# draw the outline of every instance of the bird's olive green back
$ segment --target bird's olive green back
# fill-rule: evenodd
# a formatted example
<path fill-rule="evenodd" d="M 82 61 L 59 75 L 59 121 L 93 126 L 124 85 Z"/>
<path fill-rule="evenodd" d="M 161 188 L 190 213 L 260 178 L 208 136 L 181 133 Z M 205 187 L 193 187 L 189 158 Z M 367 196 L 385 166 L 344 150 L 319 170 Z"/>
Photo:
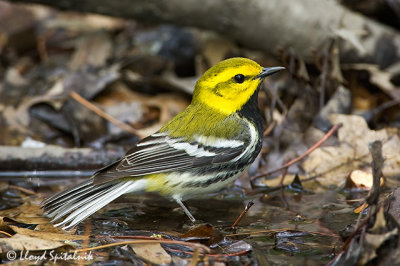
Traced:
<path fill-rule="evenodd" d="M 160 132 L 167 132 L 172 137 L 180 137 L 185 136 L 186 140 L 190 140 L 199 135 L 210 136 L 221 138 L 237 138 L 241 133 L 241 128 L 240 124 L 245 122 L 234 118 L 235 114 L 228 116 L 222 113 L 217 112 L 206 105 L 202 104 L 191 104 L 190 106 L 171 120 L 170 122 L 163 126 Z"/>

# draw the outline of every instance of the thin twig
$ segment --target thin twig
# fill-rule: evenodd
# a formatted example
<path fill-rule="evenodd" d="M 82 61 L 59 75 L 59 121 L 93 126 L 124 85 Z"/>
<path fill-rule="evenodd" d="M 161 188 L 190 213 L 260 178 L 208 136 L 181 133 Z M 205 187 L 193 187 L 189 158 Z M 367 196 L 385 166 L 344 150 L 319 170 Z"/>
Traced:
<path fill-rule="evenodd" d="M 191 260 L 188 266 L 194 266 L 198 265 L 199 259 L 200 261 L 199 255 L 200 257 L 200 250 L 199 248 L 195 248 L 193 253 L 192 256 Z"/>
<path fill-rule="evenodd" d="M 374 213 L 370 212 L 369 214 L 359 225 L 351 234 L 346 240 L 339 251 L 335 254 L 337 255 L 326 265 L 328 266 L 332 265 L 335 261 L 340 255 L 346 249 L 358 232 L 362 227 L 366 225 L 369 220 L 372 216 L 376 215 L 378 209 L 377 207 Z"/>
<path fill-rule="evenodd" d="M 287 201 L 286 200 L 284 192 L 284 180 L 287 174 L 288 170 L 288 168 L 284 168 L 283 170 L 282 168 L 282 176 L 280 182 L 281 198 L 282 201 L 286 210 L 287 209 L 289 208 L 289 205 Z"/>
<path fill-rule="evenodd" d="M 370 191 L 368 196 L 363 204 L 357 220 L 356 227 L 359 225 L 364 210 L 369 206 L 371 211 L 372 208 L 378 204 L 379 197 L 380 191 L 380 182 L 382 174 L 382 170 L 384 162 L 384 159 L 382 155 L 382 141 L 375 141 L 369 144 L 369 150 L 372 157 L 372 161 L 371 165 L 373 177 L 373 185 Z"/>
<path fill-rule="evenodd" d="M 152 240 L 140 240 L 124 241 L 102 245 L 94 247 L 75 250 L 70 251 L 73 252 L 85 252 L 93 250 L 101 249 L 120 245 L 135 244 L 145 244 L 158 243 L 171 244 L 175 244 L 189 246 L 195 248 L 200 248 L 206 251 L 206 252 L 210 252 L 210 250 L 208 247 L 198 243 L 194 243 L 181 241 L 172 240 L 164 239 L 156 239 Z"/>
<path fill-rule="evenodd" d="M 202 259 L 203 261 L 207 261 L 209 259 L 207 258 L 212 258 L 216 260 L 217 260 L 221 257 L 229 257 L 242 256 L 252 251 L 247 249 L 241 251 L 230 253 L 224 253 L 206 254 Z M 167 251 L 177 252 L 193 255 L 194 252 L 191 251 L 179 250 L 171 248 L 170 249 L 169 247 Z"/>
<path fill-rule="evenodd" d="M 328 51 L 324 51 L 323 56 L 322 54 L 323 60 L 322 68 L 321 72 L 321 76 L 320 74 L 321 81 L 319 89 L 320 93 L 319 104 L 320 110 L 324 105 L 326 84 L 328 76 L 329 57 L 329 51 L 330 47 L 327 48 Z"/>
<path fill-rule="evenodd" d="M 345 250 L 350 243 L 351 241 L 361 228 L 366 225 L 368 221 L 371 217 L 372 215 L 364 219 L 361 223 L 354 231 L 346 240 L 342 247 L 341 248 L 338 252 L 337 254 L 339 254 Z"/>
<path fill-rule="evenodd" d="M 35 195 L 37 194 L 33 191 L 19 186 L 13 185 L 8 185 L 9 188 L 18 190 L 26 194 L 31 195 Z"/>
<path fill-rule="evenodd" d="M 340 239 L 340 236 L 336 234 L 331 234 L 320 232 L 303 231 L 295 230 L 292 228 L 282 228 L 280 229 L 274 229 L 266 230 L 254 231 L 238 233 L 224 235 L 227 237 L 236 236 L 248 236 L 246 235 L 255 236 L 261 234 L 269 234 L 287 231 L 302 232 L 309 233 L 307 234 L 317 235 L 328 236 Z"/>
<path fill-rule="evenodd" d="M 242 212 L 232 225 L 231 228 L 232 229 L 234 229 L 248 211 L 254 204 L 254 203 L 255 202 L 252 201 L 248 202 L 246 206 Z"/>
<path fill-rule="evenodd" d="M 384 159 L 382 155 L 382 142 L 380 141 L 375 141 L 369 145 L 369 149 L 372 156 L 372 161 L 371 165 L 372 167 L 373 181 L 373 185 L 369 195 L 366 201 L 370 206 L 375 205 L 378 203 L 379 196 L 380 192 L 380 181 L 382 174 L 382 170 L 384 162 Z"/>
<path fill-rule="evenodd" d="M 316 149 L 320 146 L 330 137 L 341 127 L 342 127 L 342 123 L 338 123 L 331 128 L 319 141 L 310 148 L 302 155 L 290 161 L 281 167 L 253 177 L 251 179 L 252 181 L 262 177 L 267 176 L 271 174 L 282 170 L 296 163 L 313 152 Z"/>
<path fill-rule="evenodd" d="M 98 107 L 88 101 L 74 91 L 70 91 L 70 95 L 73 99 L 92 111 L 96 113 L 96 114 L 112 123 L 117 126 L 131 133 L 140 137 L 141 138 L 145 137 L 144 135 L 140 133 L 140 132 L 129 125 L 120 121 L 112 116 L 108 114 L 103 111 Z"/>
<path fill-rule="evenodd" d="M 12 235 L 4 231 L 0 231 L 0 235 L 1 234 L 8 236 L 8 237 L 12 237 Z"/>
<path fill-rule="evenodd" d="M 100 236 L 95 236 L 96 239 L 106 239 L 106 240 L 110 238 L 115 239 L 131 239 L 148 240 L 154 240 L 155 238 L 151 236 L 141 236 L 135 235 L 133 236 L 129 235 L 111 236 L 106 236 L 98 235 Z M 159 238 L 162 239 L 166 239 L 164 238 Z"/>

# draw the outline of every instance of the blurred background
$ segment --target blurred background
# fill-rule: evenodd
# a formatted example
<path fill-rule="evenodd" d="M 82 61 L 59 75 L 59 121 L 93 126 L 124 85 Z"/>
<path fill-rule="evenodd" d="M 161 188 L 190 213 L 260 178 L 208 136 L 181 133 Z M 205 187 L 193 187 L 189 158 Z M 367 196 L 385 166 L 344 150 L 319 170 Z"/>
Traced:
<path fill-rule="evenodd" d="M 380 201 L 390 198 L 397 202 L 400 168 L 400 107 L 400 0 L 300 0 L 167 1 L 83 1 L 14 0 L 0 2 L 0 217 L 7 217 L 21 224 L 36 224 L 24 216 L 28 200 L 38 205 L 43 198 L 89 176 L 97 169 L 119 158 L 140 139 L 156 131 L 189 104 L 196 80 L 211 66 L 228 57 L 249 57 L 265 67 L 284 66 L 286 70 L 267 79 L 260 90 L 259 106 L 266 122 L 262 152 L 246 174 L 227 190 L 213 195 L 213 211 L 200 201 L 191 202 L 196 209 L 194 215 L 222 230 L 238 216 L 247 202 L 252 200 L 256 203 L 245 217 L 241 229 L 246 243 L 239 242 L 241 254 L 229 256 L 222 263 L 256 263 L 322 265 L 332 260 L 338 263 L 375 263 L 400 262 L 400 255 L 394 247 L 399 235 L 393 232 L 399 221 L 398 209 L 385 208 L 391 219 L 378 234 L 392 234 L 369 245 L 352 235 L 362 217 L 372 217 L 365 199 L 372 193 L 373 173 L 369 144 L 374 141 L 381 141 L 385 162 L 382 168 Z M 91 235 L 134 233 L 133 227 L 141 232 L 166 231 L 186 232 L 188 225 L 174 205 L 153 195 L 131 198 L 131 204 L 119 201 L 93 218 Z M 306 158 L 282 171 L 272 171 L 303 154 L 316 143 L 335 125 L 343 126 Z M 143 263 L 142 256 L 133 256 L 117 248 L 97 259 L 104 262 L 129 260 Z M 168 250 L 172 260 L 179 258 L 188 263 L 191 259 Z M 351 260 L 337 256 L 360 248 Z M 343 246 L 350 235 L 357 246 Z M 225 247 L 232 255 L 236 239 Z M 389 255 L 384 259 L 378 255 L 383 252 Z M 82 225 L 77 232 L 83 234 L 85 230 Z M 48 232 L 49 226 L 36 231 Z M 42 215 L 38 208 L 31 212 Z M 371 227 L 375 220 L 369 220 Z"/>

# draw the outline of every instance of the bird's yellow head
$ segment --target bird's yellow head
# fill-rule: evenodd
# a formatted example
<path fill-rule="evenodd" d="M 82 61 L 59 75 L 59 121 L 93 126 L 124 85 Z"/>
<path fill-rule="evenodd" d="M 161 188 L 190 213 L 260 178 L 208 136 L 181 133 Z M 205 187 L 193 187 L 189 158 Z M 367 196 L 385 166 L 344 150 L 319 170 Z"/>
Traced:
<path fill-rule="evenodd" d="M 253 94 L 254 94 L 265 77 L 284 69 L 283 67 L 262 68 L 258 63 L 246 58 L 231 58 L 220 62 L 206 71 L 202 77 L 197 81 L 193 95 L 193 104 L 201 103 L 213 108 L 222 113 L 229 115 L 241 109 L 248 101 Z"/>

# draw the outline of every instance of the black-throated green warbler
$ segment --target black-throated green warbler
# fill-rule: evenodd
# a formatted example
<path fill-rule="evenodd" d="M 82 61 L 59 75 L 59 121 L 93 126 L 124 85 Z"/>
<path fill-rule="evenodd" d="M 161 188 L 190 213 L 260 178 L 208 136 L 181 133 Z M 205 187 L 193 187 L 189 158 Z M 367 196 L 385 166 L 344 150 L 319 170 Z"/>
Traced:
<path fill-rule="evenodd" d="M 71 228 L 104 206 L 123 194 L 139 191 L 153 191 L 172 198 L 180 205 L 191 220 L 196 221 L 182 201 L 197 195 L 221 189 L 241 175 L 255 159 L 261 148 L 263 128 L 263 120 L 257 106 L 258 89 L 264 78 L 285 68 L 282 67 L 263 68 L 252 60 L 244 58 L 232 58 L 223 61 L 206 71 L 196 84 L 191 104 L 154 134 L 140 141 L 120 160 L 98 171 L 88 181 L 53 196 L 42 203 L 45 212 L 56 221 L 63 218 L 61 222 L 55 225 Z"/>

